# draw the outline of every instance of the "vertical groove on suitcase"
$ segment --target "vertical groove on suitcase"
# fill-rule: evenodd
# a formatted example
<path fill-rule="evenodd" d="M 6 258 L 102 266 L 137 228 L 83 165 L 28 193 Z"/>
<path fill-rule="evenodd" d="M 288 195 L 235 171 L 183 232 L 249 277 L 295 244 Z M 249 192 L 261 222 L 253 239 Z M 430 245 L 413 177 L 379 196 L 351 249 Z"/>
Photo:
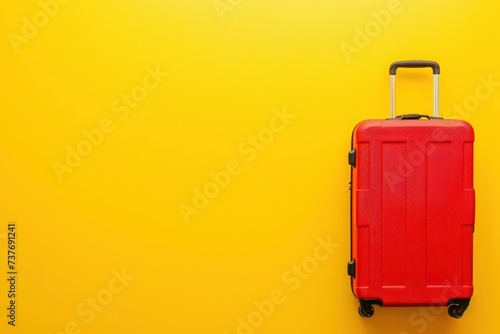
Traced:
<path fill-rule="evenodd" d="M 452 223 L 453 213 L 451 210 L 450 199 L 446 197 L 455 193 L 452 188 L 452 180 L 457 168 L 452 156 L 452 144 L 449 142 L 428 142 L 427 147 L 427 213 L 425 220 L 427 227 L 426 237 L 427 241 L 425 247 L 427 251 L 426 259 L 420 262 L 427 264 L 425 286 L 439 286 L 444 285 L 444 281 L 449 277 L 450 272 L 454 272 L 453 268 L 456 261 L 456 256 L 452 256 L 450 240 L 462 240 L 453 238 L 453 235 L 460 226 Z"/>
<path fill-rule="evenodd" d="M 406 156 L 407 148 L 407 142 L 381 142 L 381 168 L 385 177 L 382 183 L 382 198 L 381 205 L 382 209 L 381 222 L 381 242 L 380 242 L 382 254 L 381 258 L 382 280 L 381 282 L 382 288 L 405 288 L 407 279 L 406 262 L 407 257 L 406 250 L 406 219 L 401 217 L 406 217 L 406 191 L 407 187 L 406 178 L 397 178 L 399 165 L 402 158 Z"/>
<path fill-rule="evenodd" d="M 406 238 L 407 242 L 405 246 L 408 253 L 406 264 L 408 267 L 407 286 L 409 291 L 419 291 L 425 286 L 427 269 L 426 264 L 427 250 L 426 246 L 428 229 L 427 231 L 428 202 L 429 184 L 427 168 L 428 161 L 427 140 L 423 138 L 420 139 L 409 137 L 407 143 L 408 148 L 404 158 L 404 162 L 406 167 L 404 176 L 407 180 L 407 186 L 405 190 L 407 200 L 404 205 L 407 207 L 406 213 L 407 231 Z"/>

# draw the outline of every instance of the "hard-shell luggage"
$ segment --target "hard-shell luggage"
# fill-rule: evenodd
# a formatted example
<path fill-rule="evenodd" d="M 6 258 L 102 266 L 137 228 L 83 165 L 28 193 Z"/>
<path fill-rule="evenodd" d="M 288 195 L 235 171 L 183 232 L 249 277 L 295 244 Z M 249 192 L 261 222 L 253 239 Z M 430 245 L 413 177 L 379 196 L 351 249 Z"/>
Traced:
<path fill-rule="evenodd" d="M 374 312 L 373 305 L 386 306 L 448 306 L 449 316 L 460 318 L 468 306 L 473 292 L 472 271 L 474 222 L 475 216 L 475 192 L 473 186 L 473 153 L 474 131 L 470 124 L 461 120 L 446 120 L 438 117 L 438 82 L 440 67 L 435 61 L 400 61 L 390 65 L 391 118 L 383 120 L 364 120 L 353 129 L 351 149 L 348 158 L 351 169 L 351 260 L 348 264 L 348 273 L 351 277 L 352 292 L 360 300 L 359 315 L 370 318 Z M 399 67 L 431 67 L 434 75 L 434 116 L 410 114 L 395 117 L 395 76 Z"/>

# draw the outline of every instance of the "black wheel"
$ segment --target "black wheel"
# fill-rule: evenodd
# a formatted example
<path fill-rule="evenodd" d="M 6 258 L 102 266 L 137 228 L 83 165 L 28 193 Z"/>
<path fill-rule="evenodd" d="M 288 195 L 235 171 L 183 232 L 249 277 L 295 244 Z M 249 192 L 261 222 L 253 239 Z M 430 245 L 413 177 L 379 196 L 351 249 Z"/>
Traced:
<path fill-rule="evenodd" d="M 464 312 L 466 308 L 462 307 L 458 305 L 450 305 L 448 309 L 448 314 L 452 317 L 458 319 L 462 317 Z"/>
<path fill-rule="evenodd" d="M 361 307 L 361 305 L 358 309 L 358 313 L 363 317 L 368 317 L 366 318 L 372 317 L 374 313 L 374 309 L 373 306 L 370 305 L 369 307 Z"/>

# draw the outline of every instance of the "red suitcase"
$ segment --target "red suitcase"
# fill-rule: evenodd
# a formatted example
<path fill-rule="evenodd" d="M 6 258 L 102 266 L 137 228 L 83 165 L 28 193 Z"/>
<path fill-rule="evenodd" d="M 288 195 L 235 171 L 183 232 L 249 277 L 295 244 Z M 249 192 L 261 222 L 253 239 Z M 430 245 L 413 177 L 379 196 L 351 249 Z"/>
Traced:
<path fill-rule="evenodd" d="M 429 61 L 401 61 L 392 64 L 389 69 L 391 88 L 391 118 L 384 120 L 366 120 L 359 123 L 353 131 L 349 162 L 351 166 L 351 260 L 348 264 L 348 273 L 351 277 L 352 292 L 360 300 L 359 315 L 371 318 L 374 312 L 373 305 L 386 306 L 449 306 L 448 313 L 455 318 L 460 318 L 468 306 L 473 292 L 472 273 L 472 259 L 475 210 L 475 192 L 473 188 L 473 151 L 474 133 L 470 124 L 460 120 L 445 120 L 438 117 L 438 80 L 440 68 L 437 63 Z M 394 117 L 395 76 L 398 67 L 432 67 L 434 76 L 434 117 L 413 114 Z"/>

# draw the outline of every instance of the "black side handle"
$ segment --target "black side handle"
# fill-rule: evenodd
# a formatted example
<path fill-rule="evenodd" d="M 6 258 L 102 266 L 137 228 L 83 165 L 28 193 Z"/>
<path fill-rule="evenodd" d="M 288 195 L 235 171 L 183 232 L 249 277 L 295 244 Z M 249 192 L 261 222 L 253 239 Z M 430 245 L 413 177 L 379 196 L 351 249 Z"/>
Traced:
<path fill-rule="evenodd" d="M 401 67 L 408 68 L 423 68 L 428 67 L 432 68 L 433 72 L 433 74 L 440 74 L 440 67 L 438 63 L 434 61 L 420 60 L 407 60 L 405 61 L 398 61 L 391 64 L 389 70 L 389 74 L 392 75 L 396 75 L 396 73 L 397 69 Z"/>

